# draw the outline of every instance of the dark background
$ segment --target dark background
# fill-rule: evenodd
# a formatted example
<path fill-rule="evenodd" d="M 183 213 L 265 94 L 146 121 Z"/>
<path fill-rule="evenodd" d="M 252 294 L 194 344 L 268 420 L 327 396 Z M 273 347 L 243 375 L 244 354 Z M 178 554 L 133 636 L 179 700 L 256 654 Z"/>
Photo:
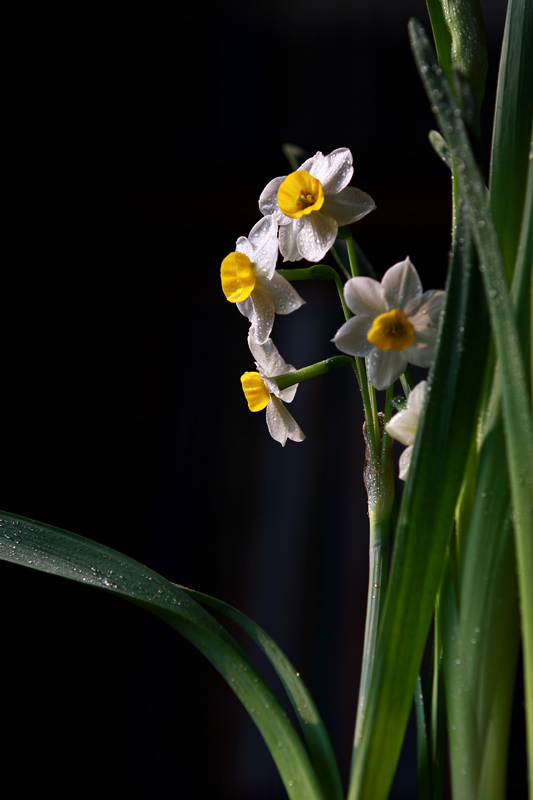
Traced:
<path fill-rule="evenodd" d="M 141 561 L 171 580 L 218 596 L 249 614 L 275 638 L 311 688 L 333 740 L 345 781 L 348 774 L 366 601 L 367 520 L 362 480 L 361 407 L 353 375 L 342 372 L 301 385 L 291 410 L 308 439 L 283 449 L 268 436 L 263 414 L 248 413 L 238 377 L 254 366 L 246 343 L 247 321 L 225 301 L 219 286 L 219 263 L 259 218 L 258 196 L 269 180 L 289 171 L 280 145 L 293 141 L 311 154 L 344 146 L 353 150 L 354 184 L 373 196 L 378 209 L 354 226 L 354 235 L 379 274 L 409 254 L 428 289 L 443 287 L 449 243 L 450 177 L 427 143 L 432 118 L 409 48 L 406 25 L 412 15 L 428 23 L 424 2 L 272 2 L 181 5 L 174 2 L 132 2 L 122 10 L 21 13 L 10 28 L 15 55 L 8 74 L 5 160 L 8 168 L 5 253 L 2 279 L 3 431 L 0 507 L 90 537 Z M 3 760 L 30 790 L 48 782 L 60 796 L 76 794 L 78 785 L 136 797 L 167 796 L 195 799 L 276 800 L 285 793 L 256 728 L 212 667 L 162 622 L 120 600 L 78 585 L 2 563 L 0 580 L 3 609 Z M 296 314 L 276 320 L 273 338 L 286 360 L 300 367 L 336 353 L 330 340 L 343 320 L 333 286 L 308 283 L 297 286 L 308 304 Z M 484 2 L 491 61 L 484 121 L 487 146 L 505 4 Z M 392 797 L 415 797 L 413 738 L 410 733 Z"/>

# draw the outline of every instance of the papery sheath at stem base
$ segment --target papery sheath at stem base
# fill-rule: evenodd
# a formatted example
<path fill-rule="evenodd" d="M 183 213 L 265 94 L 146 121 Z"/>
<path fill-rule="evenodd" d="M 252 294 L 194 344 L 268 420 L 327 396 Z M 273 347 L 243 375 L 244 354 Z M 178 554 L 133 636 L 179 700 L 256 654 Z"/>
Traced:
<path fill-rule="evenodd" d="M 383 413 L 378 413 L 380 445 L 380 452 L 376 453 L 373 448 L 368 436 L 367 422 L 363 423 L 363 435 L 365 442 L 365 459 L 363 477 L 368 499 L 368 511 L 370 516 L 376 515 L 383 519 L 389 517 L 393 506 L 395 487 L 392 454 L 392 440 L 384 433 L 385 417 Z M 383 448 L 383 438 L 385 434 L 385 445 Z"/>

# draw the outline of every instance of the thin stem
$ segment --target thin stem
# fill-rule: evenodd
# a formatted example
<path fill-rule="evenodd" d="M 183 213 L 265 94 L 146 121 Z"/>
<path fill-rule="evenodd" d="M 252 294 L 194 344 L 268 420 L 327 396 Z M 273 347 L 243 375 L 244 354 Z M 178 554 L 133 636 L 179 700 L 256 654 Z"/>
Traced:
<path fill-rule="evenodd" d="M 350 266 L 352 277 L 357 277 L 359 274 L 359 270 L 357 261 L 357 257 L 353 237 L 351 233 L 345 238 L 348 253 Z"/>
<path fill-rule="evenodd" d="M 335 246 L 332 246 L 330 251 L 341 270 L 347 279 L 351 277 L 350 273 L 347 269 L 338 252 Z"/>
<path fill-rule="evenodd" d="M 390 420 L 392 413 L 393 386 L 391 385 L 386 390 L 385 408 L 384 417 L 384 425 Z M 383 432 L 381 451 L 382 457 L 385 457 L 386 449 L 391 446 L 390 437 L 384 426 Z"/>
<path fill-rule="evenodd" d="M 365 487 L 367 492 L 370 529 L 369 544 L 369 578 L 363 652 L 353 749 L 352 770 L 358 745 L 362 735 L 367 702 L 374 665 L 380 618 L 387 582 L 390 520 L 394 496 L 394 476 L 392 464 L 392 443 L 389 437 L 381 451 L 377 454 L 369 440 L 367 425 L 364 430 L 366 444 L 364 477 Z M 384 420 L 381 414 L 381 432 L 383 432 Z"/>
<path fill-rule="evenodd" d="M 382 518 L 377 514 L 370 514 L 369 568 L 369 576 L 362 663 L 354 740 L 353 759 L 355 759 L 357 747 L 361 738 L 367 702 L 374 663 L 380 614 L 385 594 L 388 565 L 388 542 L 389 518 Z"/>
<path fill-rule="evenodd" d="M 353 364 L 353 368 L 356 375 L 361 393 L 365 418 L 367 429 L 367 438 L 374 454 L 378 454 L 380 446 L 379 427 L 378 420 L 374 418 L 369 390 L 369 385 L 367 381 L 364 363 L 362 358 L 355 358 Z"/>
<path fill-rule="evenodd" d="M 411 391 L 415 385 L 415 381 L 411 365 L 407 364 L 403 375 Z"/>
<path fill-rule="evenodd" d="M 279 389 L 283 390 L 308 379 L 314 377 L 344 368 L 348 366 L 353 366 L 354 360 L 348 356 L 335 356 L 300 369 L 277 376 L 271 379 L 277 383 Z"/>
<path fill-rule="evenodd" d="M 379 421 L 375 389 L 370 380 L 368 376 L 368 363 L 366 372 L 367 378 L 367 384 L 369 401 L 368 412 L 371 417 L 372 421 L 372 426 L 375 432 L 379 431 Z M 375 453 L 379 453 L 379 442 L 378 447 Z"/>

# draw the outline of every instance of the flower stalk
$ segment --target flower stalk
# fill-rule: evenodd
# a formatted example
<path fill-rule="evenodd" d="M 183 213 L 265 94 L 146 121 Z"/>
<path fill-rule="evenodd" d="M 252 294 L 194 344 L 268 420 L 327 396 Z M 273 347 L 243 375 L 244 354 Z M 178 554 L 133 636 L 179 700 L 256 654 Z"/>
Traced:
<path fill-rule="evenodd" d="M 363 653 L 353 748 L 352 767 L 356 756 L 357 748 L 362 735 L 367 701 L 374 664 L 381 611 L 387 583 L 390 521 L 394 498 L 394 477 L 392 459 L 392 441 L 385 431 L 385 415 L 381 412 L 378 417 L 381 448 L 378 452 L 369 437 L 367 422 L 363 426 L 363 434 L 366 444 L 365 453 L 364 480 L 368 501 L 369 527 L 369 575 Z"/>

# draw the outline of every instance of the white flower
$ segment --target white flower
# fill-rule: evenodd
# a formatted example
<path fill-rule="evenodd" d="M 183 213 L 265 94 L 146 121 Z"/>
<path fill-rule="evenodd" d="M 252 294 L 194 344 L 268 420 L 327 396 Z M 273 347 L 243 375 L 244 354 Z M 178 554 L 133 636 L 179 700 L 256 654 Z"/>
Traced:
<path fill-rule="evenodd" d="M 285 407 L 283 402 L 292 402 L 297 389 L 297 384 L 282 391 L 278 387 L 274 377 L 295 371 L 294 367 L 285 363 L 271 339 L 267 340 L 264 344 L 258 344 L 249 336 L 248 341 L 258 372 L 246 372 L 241 378 L 241 383 L 250 410 L 254 412 L 262 410 L 266 407 L 266 419 L 269 432 L 273 438 L 284 446 L 288 438 L 299 443 L 305 439 L 305 435 Z"/>
<path fill-rule="evenodd" d="M 248 237 L 241 237 L 237 240 L 235 252 L 229 254 L 223 261 L 221 267 L 221 280 L 224 293 L 228 300 L 235 303 L 240 312 L 250 320 L 250 334 L 257 343 L 262 344 L 268 339 L 273 327 L 275 314 L 288 314 L 297 309 L 305 302 L 288 281 L 276 272 L 278 252 L 277 225 L 275 215 L 271 215 L 260 220 L 252 229 Z"/>
<path fill-rule="evenodd" d="M 369 277 L 356 277 L 345 282 L 344 293 L 346 303 L 355 316 L 351 318 L 339 329 L 333 341 L 340 350 L 353 356 L 368 357 L 368 372 L 371 383 L 378 390 L 387 388 L 403 373 L 408 363 L 423 367 L 430 367 L 435 347 L 438 322 L 445 292 L 439 290 L 423 292 L 421 281 L 415 268 L 408 257 L 386 271 L 381 283 Z"/>
<path fill-rule="evenodd" d="M 407 446 L 400 457 L 399 462 L 399 479 L 405 480 L 410 466 L 415 438 L 424 404 L 427 392 L 427 381 L 422 381 L 414 387 L 407 398 L 405 409 L 396 413 L 385 426 L 387 433 L 394 439 Z"/>
<path fill-rule="evenodd" d="M 279 247 L 285 261 L 296 261 L 304 258 L 309 261 L 319 262 L 334 243 L 339 226 L 348 225 L 360 219 L 375 208 L 375 203 L 370 196 L 356 188 L 347 186 L 353 176 L 352 155 L 348 148 L 340 148 L 325 156 L 320 152 L 303 163 L 299 169 L 289 175 L 276 178 L 267 185 L 260 196 L 259 205 L 261 212 L 266 215 L 275 214 L 279 225 Z"/>

